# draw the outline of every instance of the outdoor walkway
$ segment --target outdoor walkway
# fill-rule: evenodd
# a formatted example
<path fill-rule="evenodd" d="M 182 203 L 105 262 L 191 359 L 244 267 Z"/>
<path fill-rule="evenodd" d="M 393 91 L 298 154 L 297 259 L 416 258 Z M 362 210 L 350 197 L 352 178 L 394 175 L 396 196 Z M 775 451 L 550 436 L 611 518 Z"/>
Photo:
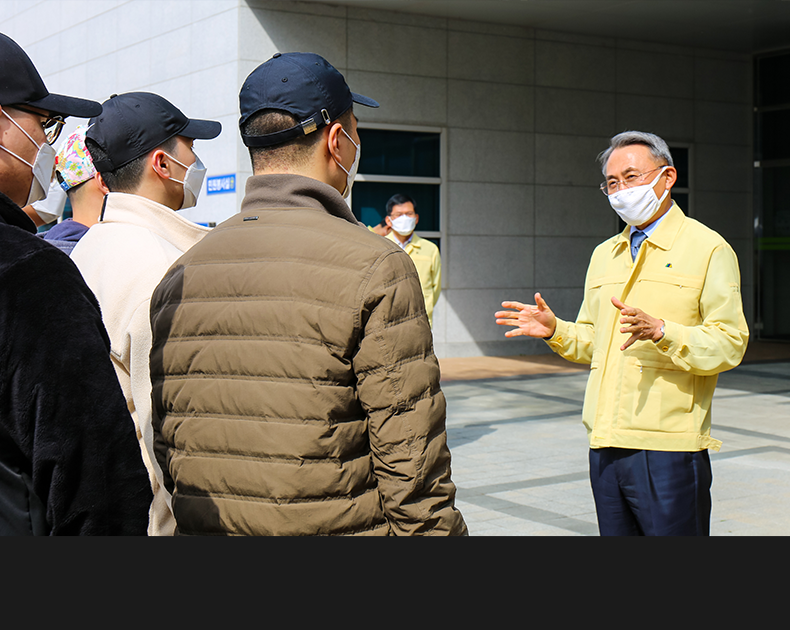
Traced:
<path fill-rule="evenodd" d="M 580 417 L 588 368 L 569 363 L 551 354 L 528 357 L 441 359 L 443 390 L 448 402 L 448 439 L 453 458 L 453 478 L 458 488 L 457 504 L 464 516 L 471 535 L 521 536 L 598 535 L 594 504 L 588 478 L 588 441 Z M 724 443 L 719 453 L 711 452 L 713 473 L 711 535 L 790 535 L 790 344 L 752 343 L 740 367 L 721 375 L 713 404 L 713 436 Z"/>

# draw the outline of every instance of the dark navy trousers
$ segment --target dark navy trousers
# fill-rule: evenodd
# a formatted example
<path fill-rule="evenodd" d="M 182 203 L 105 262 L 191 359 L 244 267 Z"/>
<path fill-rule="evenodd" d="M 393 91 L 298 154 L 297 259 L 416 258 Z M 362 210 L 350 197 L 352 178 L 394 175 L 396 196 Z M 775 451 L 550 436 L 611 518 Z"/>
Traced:
<path fill-rule="evenodd" d="M 708 451 L 690 452 L 674 452 L 608 448 L 590 449 L 590 476 L 601 536 L 626 536 L 635 535 L 658 536 L 707 536 L 710 532 L 711 494 L 712 473 Z"/>

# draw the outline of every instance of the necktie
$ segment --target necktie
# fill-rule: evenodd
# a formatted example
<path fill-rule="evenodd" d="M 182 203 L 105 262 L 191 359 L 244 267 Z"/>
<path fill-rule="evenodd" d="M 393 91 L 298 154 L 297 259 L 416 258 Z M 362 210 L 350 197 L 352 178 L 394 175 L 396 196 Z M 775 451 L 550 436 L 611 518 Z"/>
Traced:
<path fill-rule="evenodd" d="M 642 243 L 647 237 L 645 233 L 637 230 L 633 234 L 631 240 L 631 248 L 632 260 L 635 260 L 640 247 Z"/>

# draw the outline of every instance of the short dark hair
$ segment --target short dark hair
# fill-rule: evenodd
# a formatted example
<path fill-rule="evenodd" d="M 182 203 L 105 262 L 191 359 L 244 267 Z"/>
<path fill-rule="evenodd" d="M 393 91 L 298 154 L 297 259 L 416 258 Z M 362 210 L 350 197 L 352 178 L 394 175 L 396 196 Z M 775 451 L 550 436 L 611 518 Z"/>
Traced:
<path fill-rule="evenodd" d="M 300 167 L 308 163 L 312 156 L 315 148 L 322 136 L 319 130 L 278 145 L 267 147 L 248 147 L 254 173 L 282 167 Z M 242 134 L 252 136 L 265 135 L 285 130 L 298 125 L 301 121 L 297 120 L 293 115 L 283 110 L 271 109 L 264 109 L 251 116 L 240 128 Z M 333 122 L 339 122 L 345 127 L 349 127 L 353 108 L 349 108 Z"/>
<path fill-rule="evenodd" d="M 110 192 L 132 192 L 136 190 L 141 181 L 145 164 L 149 153 L 137 158 L 113 171 L 101 172 L 102 178 Z M 85 143 L 94 164 L 107 158 L 107 154 L 92 138 L 86 137 Z M 174 152 L 178 136 L 173 136 L 158 147 L 152 150 L 162 149 L 167 152 Z"/>
<path fill-rule="evenodd" d="M 386 216 L 391 216 L 393 209 L 394 205 L 401 205 L 405 203 L 412 203 L 416 214 L 417 208 L 416 203 L 412 198 L 405 194 L 397 193 L 390 198 L 387 203 L 386 210 Z"/>
<path fill-rule="evenodd" d="M 66 192 L 68 198 L 71 199 L 77 195 L 79 191 L 83 189 L 85 183 L 90 180 L 86 180 L 74 186 L 71 186 Z M 60 172 L 56 170 L 55 174 L 59 184 L 63 184 L 64 180 Z"/>

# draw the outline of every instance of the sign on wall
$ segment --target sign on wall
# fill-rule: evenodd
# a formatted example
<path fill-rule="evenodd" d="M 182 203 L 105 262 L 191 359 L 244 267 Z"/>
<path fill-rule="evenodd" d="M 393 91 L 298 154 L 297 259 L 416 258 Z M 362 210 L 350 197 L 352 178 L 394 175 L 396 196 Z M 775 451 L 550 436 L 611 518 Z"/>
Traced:
<path fill-rule="evenodd" d="M 236 191 L 236 178 L 235 174 L 231 174 L 227 175 L 213 176 L 207 178 L 207 194 L 212 194 L 231 193 Z"/>

